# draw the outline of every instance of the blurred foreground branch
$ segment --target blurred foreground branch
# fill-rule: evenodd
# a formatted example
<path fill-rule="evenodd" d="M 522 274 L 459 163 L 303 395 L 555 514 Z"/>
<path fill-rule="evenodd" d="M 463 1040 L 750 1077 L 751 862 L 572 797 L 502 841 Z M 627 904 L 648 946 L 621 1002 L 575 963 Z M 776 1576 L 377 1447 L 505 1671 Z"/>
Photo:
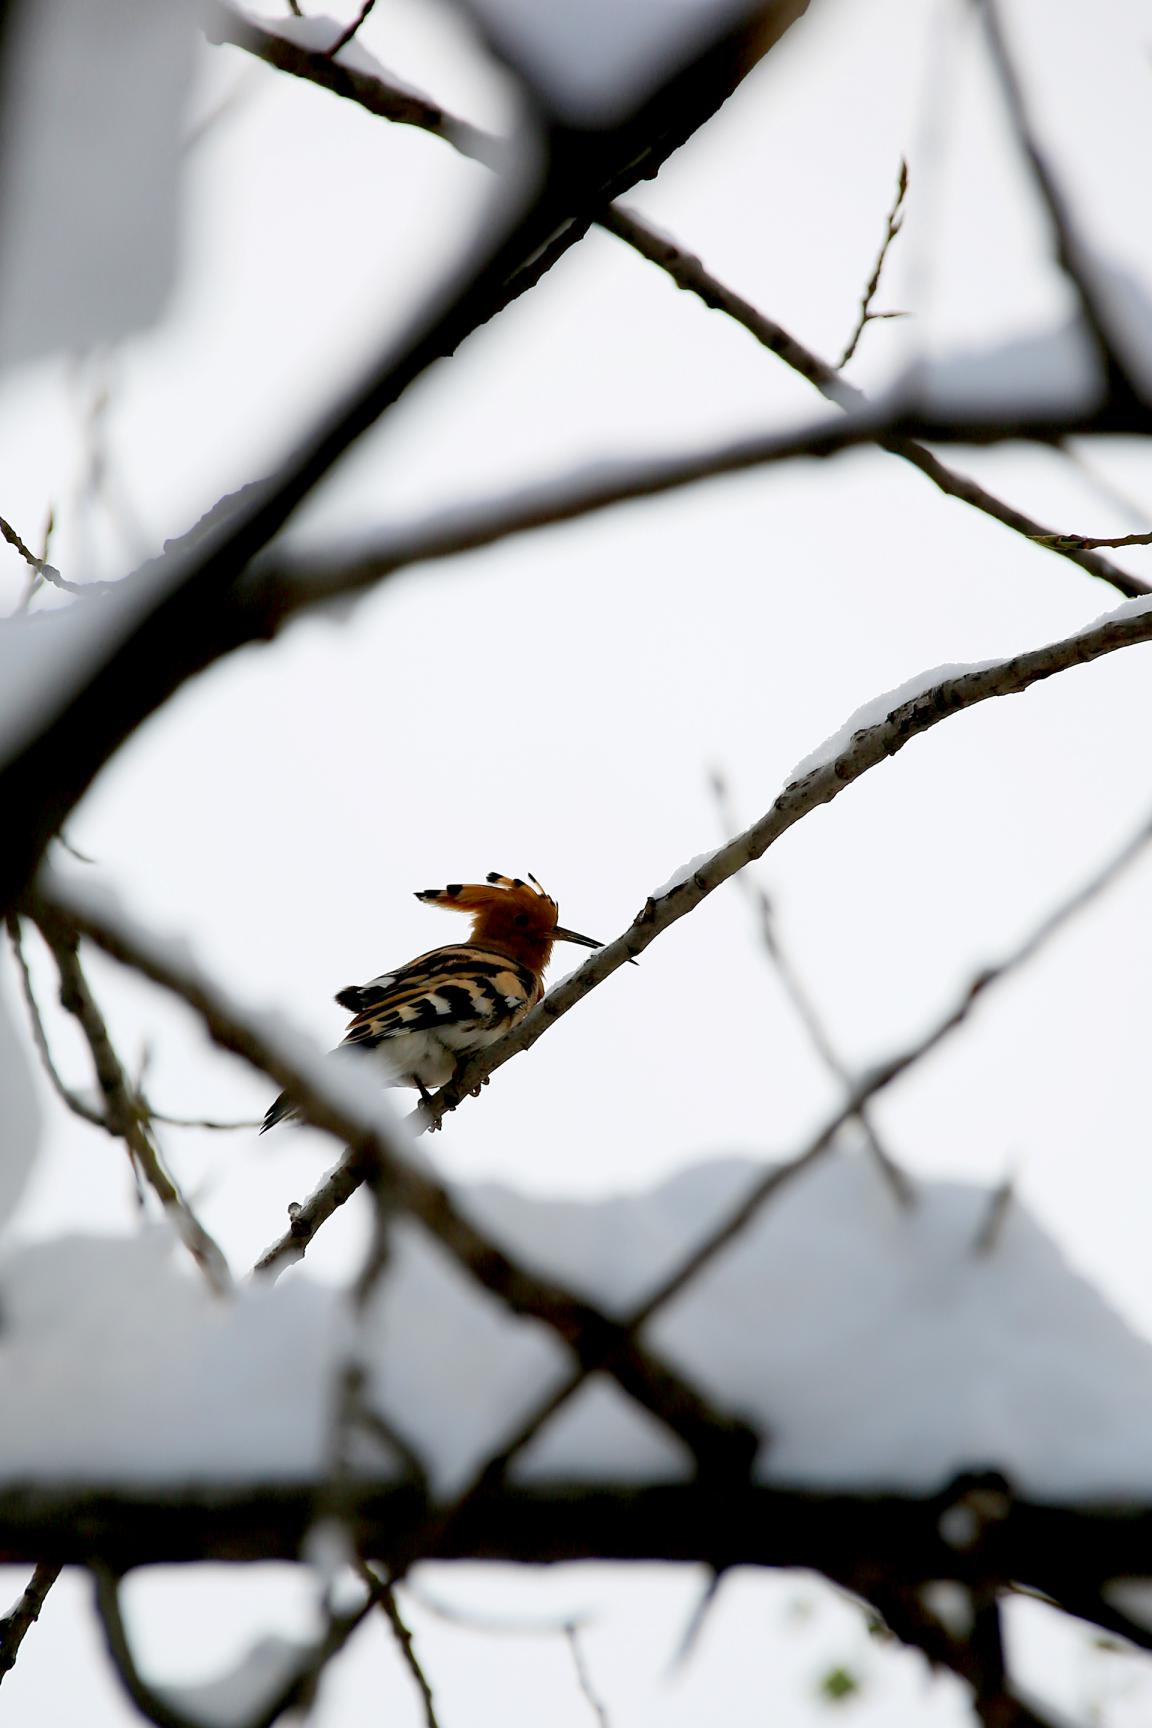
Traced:
<path fill-rule="evenodd" d="M 246 641 L 274 633 L 278 613 L 237 594 L 242 573 L 358 438 L 399 402 L 414 382 L 531 287 L 586 232 L 599 208 L 649 174 L 716 112 L 762 53 L 792 24 L 806 0 L 786 0 L 730 19 L 728 31 L 706 42 L 694 62 L 669 68 L 665 79 L 610 124 L 576 132 L 538 114 L 539 125 L 524 145 L 516 192 L 492 203 L 485 232 L 461 253 L 436 290 L 422 297 L 416 319 L 401 339 L 381 342 L 353 387 L 295 439 L 292 452 L 269 479 L 241 489 L 201 534 L 184 538 L 119 589 L 102 614 L 100 636 L 55 684 L 31 723 L 0 743 L 0 806 L 10 843 L 0 853 L 0 910 L 7 910 L 30 879 L 47 845 L 111 754 L 188 679 Z"/>

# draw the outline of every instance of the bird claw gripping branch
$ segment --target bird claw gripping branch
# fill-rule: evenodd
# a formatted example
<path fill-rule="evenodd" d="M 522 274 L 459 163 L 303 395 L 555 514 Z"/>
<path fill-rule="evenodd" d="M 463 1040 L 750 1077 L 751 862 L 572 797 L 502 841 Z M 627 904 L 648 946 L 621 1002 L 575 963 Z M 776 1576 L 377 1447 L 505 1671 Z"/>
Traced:
<path fill-rule="evenodd" d="M 468 913 L 473 923 L 468 941 L 434 949 L 362 986 L 348 986 L 334 1000 L 354 1013 L 339 1051 L 351 1051 L 376 1062 L 383 1086 L 413 1086 L 426 1104 L 430 1099 L 429 1087 L 446 1085 L 466 1055 L 490 1044 L 518 1023 L 543 996 L 543 975 L 557 940 L 596 949 L 599 942 L 558 925 L 558 907 L 530 874 L 526 881 L 492 872 L 483 884 L 458 884 L 416 892 L 422 902 Z M 266 1113 L 261 1132 L 299 1114 L 288 1095 L 282 1092 Z"/>

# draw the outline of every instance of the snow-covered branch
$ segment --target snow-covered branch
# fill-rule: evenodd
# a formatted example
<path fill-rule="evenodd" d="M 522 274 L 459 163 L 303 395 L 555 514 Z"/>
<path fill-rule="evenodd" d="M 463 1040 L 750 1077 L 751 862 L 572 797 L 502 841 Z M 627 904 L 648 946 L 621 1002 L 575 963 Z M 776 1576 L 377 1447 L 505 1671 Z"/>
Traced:
<path fill-rule="evenodd" d="M 975 668 L 951 668 L 943 679 L 929 673 L 904 690 L 870 703 L 808 762 L 761 819 L 709 855 L 668 888 L 649 898 L 627 931 L 601 949 L 545 997 L 531 1013 L 499 1041 L 467 1058 L 454 1079 L 421 1110 L 427 1120 L 438 1121 L 515 1053 L 532 1045 L 547 1027 L 750 862 L 762 856 L 791 827 L 933 726 L 988 699 L 1022 692 L 1035 683 L 1126 646 L 1152 641 L 1152 597 L 1127 602 L 1082 632 L 1022 654 Z"/>

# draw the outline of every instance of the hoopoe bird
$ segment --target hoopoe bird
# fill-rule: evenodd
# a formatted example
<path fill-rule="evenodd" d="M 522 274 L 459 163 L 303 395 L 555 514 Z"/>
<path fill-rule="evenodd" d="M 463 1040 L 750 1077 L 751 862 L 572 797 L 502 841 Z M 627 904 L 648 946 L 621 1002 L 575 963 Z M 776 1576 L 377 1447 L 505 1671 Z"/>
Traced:
<path fill-rule="evenodd" d="M 464 1055 L 487 1045 L 517 1024 L 543 996 L 543 975 L 558 940 L 596 949 L 603 944 L 558 925 L 558 906 L 530 874 L 527 882 L 492 872 L 483 884 L 456 884 L 415 893 L 422 902 L 470 914 L 473 924 L 468 941 L 436 948 L 362 986 L 349 986 L 336 993 L 335 1002 L 354 1013 L 339 1051 L 357 1052 L 376 1062 L 384 1087 L 413 1086 L 427 1102 L 430 1087 L 447 1084 Z M 288 1095 L 282 1092 L 268 1109 L 260 1133 L 298 1114 Z"/>

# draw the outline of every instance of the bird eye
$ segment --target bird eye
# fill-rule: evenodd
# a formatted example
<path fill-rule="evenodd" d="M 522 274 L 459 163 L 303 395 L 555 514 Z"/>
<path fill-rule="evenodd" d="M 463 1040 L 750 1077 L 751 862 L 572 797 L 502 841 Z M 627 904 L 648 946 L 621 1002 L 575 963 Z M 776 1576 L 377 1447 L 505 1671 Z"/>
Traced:
<path fill-rule="evenodd" d="M 513 922 L 516 927 L 521 928 L 525 927 L 529 921 L 526 914 L 521 913 L 516 915 Z"/>

